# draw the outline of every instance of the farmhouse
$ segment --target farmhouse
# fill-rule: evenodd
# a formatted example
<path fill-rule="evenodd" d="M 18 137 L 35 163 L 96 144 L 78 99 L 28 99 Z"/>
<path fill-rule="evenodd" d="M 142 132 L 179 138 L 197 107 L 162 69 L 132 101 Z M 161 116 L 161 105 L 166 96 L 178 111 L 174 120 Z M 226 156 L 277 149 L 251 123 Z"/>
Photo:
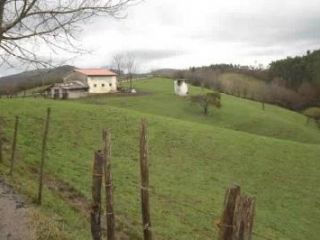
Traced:
<path fill-rule="evenodd" d="M 96 94 L 113 92 L 117 92 L 117 81 L 116 74 L 108 69 L 96 68 L 88 68 L 86 69 L 76 69 L 63 78 L 63 82 L 55 84 L 49 89 L 49 93 L 50 97 L 55 98 L 77 98 L 86 96 L 89 94 Z"/>

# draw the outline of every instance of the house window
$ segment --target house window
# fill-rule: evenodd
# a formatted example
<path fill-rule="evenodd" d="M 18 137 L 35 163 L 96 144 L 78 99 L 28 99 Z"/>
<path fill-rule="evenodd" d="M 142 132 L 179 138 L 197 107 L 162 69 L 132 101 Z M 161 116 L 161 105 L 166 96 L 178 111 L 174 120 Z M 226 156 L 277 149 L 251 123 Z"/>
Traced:
<path fill-rule="evenodd" d="M 101 87 L 104 87 L 105 85 L 106 84 L 101 84 Z"/>
<path fill-rule="evenodd" d="M 97 87 L 97 84 L 92 85 L 95 87 Z"/>

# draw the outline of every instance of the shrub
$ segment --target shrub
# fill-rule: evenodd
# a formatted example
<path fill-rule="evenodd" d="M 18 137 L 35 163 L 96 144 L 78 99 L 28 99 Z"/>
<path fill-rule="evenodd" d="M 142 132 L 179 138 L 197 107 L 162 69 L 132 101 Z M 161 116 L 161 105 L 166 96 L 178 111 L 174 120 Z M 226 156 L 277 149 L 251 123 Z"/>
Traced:
<path fill-rule="evenodd" d="M 221 96 L 219 92 L 211 92 L 213 93 L 208 93 L 204 95 L 201 95 L 191 96 L 191 102 L 198 103 L 203 109 L 203 113 L 206 115 L 208 115 L 209 111 L 209 107 L 210 105 L 219 108 L 221 107 Z"/>
<path fill-rule="evenodd" d="M 316 120 L 320 120 L 320 107 L 309 107 L 311 108 L 307 108 L 303 113 L 305 115 L 310 118 L 312 118 Z"/>

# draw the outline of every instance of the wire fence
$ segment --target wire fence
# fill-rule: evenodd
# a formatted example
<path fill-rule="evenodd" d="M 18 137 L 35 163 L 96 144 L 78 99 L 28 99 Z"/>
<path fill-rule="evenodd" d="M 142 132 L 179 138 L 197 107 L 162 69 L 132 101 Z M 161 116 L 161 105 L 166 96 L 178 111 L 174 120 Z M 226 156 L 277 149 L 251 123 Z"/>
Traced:
<path fill-rule="evenodd" d="M 221 214 L 217 212 L 213 212 L 210 208 L 210 210 L 198 208 L 194 203 L 185 201 L 177 200 L 171 197 L 163 193 L 161 194 L 157 192 L 150 188 L 150 192 L 151 198 L 155 201 L 163 201 L 171 206 L 171 208 L 183 208 L 187 214 L 192 212 L 206 219 L 207 222 L 214 223 L 215 221 L 219 221 Z M 182 219 L 184 223 L 195 228 L 201 227 L 201 235 L 211 239 L 218 230 L 218 225 L 215 230 L 213 223 L 210 230 L 204 226 L 198 226 L 187 218 Z M 42 117 L 38 116 L 34 116 L 31 118 L 26 116 L 21 123 L 22 125 L 27 126 L 31 124 L 29 123 L 36 124 L 45 121 L 45 116 Z M 5 125 L 10 124 L 14 122 L 14 117 L 4 116 L 0 115 L 0 134 L 2 126 L 1 125 Z M 131 230 L 134 234 L 138 234 L 139 231 L 137 230 L 135 225 L 123 221 L 122 223 L 131 233 Z M 56 119 L 58 118 L 52 120 L 53 123 L 74 123 L 75 119 Z M 267 237 L 262 234 L 255 232 L 252 233 L 257 239 L 272 240 L 272 238 Z M 140 186 L 138 182 L 129 182 L 126 184 L 136 189 L 136 191 L 139 192 Z M 155 229 L 155 234 L 161 235 L 162 233 L 156 230 Z M 94 119 L 94 118 L 89 121 L 101 121 L 98 119 Z M 42 125 L 37 127 L 42 130 Z M 195 188 L 197 186 L 192 186 Z M 207 225 L 210 226 L 210 224 Z"/>

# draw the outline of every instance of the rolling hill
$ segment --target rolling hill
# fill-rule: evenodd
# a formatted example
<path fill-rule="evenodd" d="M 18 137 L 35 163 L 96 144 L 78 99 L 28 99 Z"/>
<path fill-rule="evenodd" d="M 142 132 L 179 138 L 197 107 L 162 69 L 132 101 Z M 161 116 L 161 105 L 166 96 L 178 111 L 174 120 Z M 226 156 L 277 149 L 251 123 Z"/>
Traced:
<path fill-rule="evenodd" d="M 181 98 L 172 94 L 172 82 L 167 79 L 154 79 L 135 82 L 135 88 L 144 94 L 133 96 L 117 96 L 107 95 L 72 101 L 60 101 L 37 99 L 0 99 L 0 118 L 6 139 L 5 164 L 0 164 L 0 172 L 4 175 L 8 170 L 8 161 L 14 116 L 19 114 L 21 121 L 18 138 L 18 159 L 14 177 L 5 178 L 31 198 L 36 195 L 38 167 L 40 155 L 43 118 L 47 107 L 52 107 L 52 118 L 48 146 L 48 158 L 45 169 L 46 179 L 42 213 L 64 223 L 60 235 L 67 239 L 89 239 L 90 231 L 85 207 L 90 201 L 92 161 L 94 151 L 101 148 L 101 129 L 107 127 L 112 128 L 112 168 L 115 188 L 114 201 L 118 232 L 128 236 L 132 239 L 141 239 L 140 209 L 139 196 L 138 127 L 141 118 L 146 118 L 149 124 L 150 138 L 150 154 L 151 214 L 154 234 L 157 239 L 215 239 L 217 232 L 214 221 L 218 219 L 222 209 L 225 187 L 234 182 L 241 184 L 244 192 L 256 197 L 257 209 L 254 230 L 256 239 L 281 239 L 285 240 L 316 239 L 320 234 L 318 227 L 320 210 L 319 206 L 320 192 L 318 186 L 320 179 L 318 172 L 320 165 L 318 158 L 320 153 L 319 138 L 320 133 L 316 125 L 305 125 L 305 118 L 300 114 L 268 104 L 264 112 L 259 103 L 226 95 L 222 96 L 222 106 L 220 110 L 212 109 L 208 117 L 203 116 L 198 106 L 190 104 L 187 98 Z M 206 90 L 192 86 L 190 94 L 196 94 Z"/>
<path fill-rule="evenodd" d="M 68 73 L 72 71 L 75 68 L 72 66 L 66 65 L 55 68 L 49 69 L 41 69 L 23 72 L 21 73 L 3 77 L 0 78 L 0 94 L 14 93 L 18 91 L 24 90 L 40 86 L 45 85 L 51 84 L 57 82 L 61 82 L 63 77 Z"/>

